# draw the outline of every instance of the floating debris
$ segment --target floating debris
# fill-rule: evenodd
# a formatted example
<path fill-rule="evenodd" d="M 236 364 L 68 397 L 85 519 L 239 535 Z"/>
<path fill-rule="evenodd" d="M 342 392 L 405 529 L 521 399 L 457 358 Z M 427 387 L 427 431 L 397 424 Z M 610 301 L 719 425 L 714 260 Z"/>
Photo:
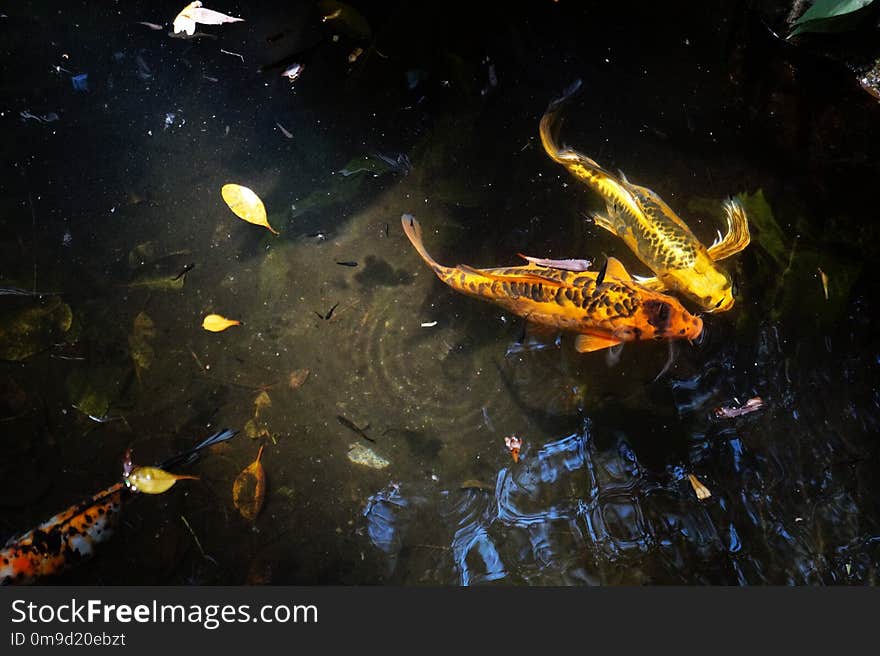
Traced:
<path fill-rule="evenodd" d="M 688 474 L 688 479 L 699 501 L 700 500 L 704 500 L 711 497 L 711 491 L 692 474 Z"/>
<path fill-rule="evenodd" d="M 174 33 L 186 32 L 189 35 L 194 35 L 197 22 L 206 25 L 217 25 L 234 22 L 241 22 L 245 19 L 230 16 L 203 7 L 201 2 L 197 0 L 186 6 L 175 18 L 173 24 Z"/>
<path fill-rule="evenodd" d="M 584 259 L 548 259 L 532 257 L 519 253 L 520 257 L 533 264 L 544 267 L 579 272 L 587 271 L 592 265 L 592 261 Z"/>
<path fill-rule="evenodd" d="M 278 122 L 276 122 L 276 125 L 282 133 L 287 139 L 293 139 L 293 134 Z"/>
<path fill-rule="evenodd" d="M 419 327 L 425 328 L 436 327 L 434 326 L 438 325 L 438 321 L 434 320 L 436 321 L 426 322 L 422 322 Z"/>
<path fill-rule="evenodd" d="M 816 269 L 820 275 L 820 277 L 826 301 L 829 300 L 829 295 L 828 284 L 829 280 L 827 274 L 820 268 Z"/>
<path fill-rule="evenodd" d="M 516 464 L 518 462 L 522 445 L 522 440 L 515 436 L 508 436 L 504 438 L 505 444 Z"/>
<path fill-rule="evenodd" d="M 716 418 L 723 419 L 733 418 L 754 412 L 763 408 L 765 404 L 763 400 L 759 397 L 753 397 L 741 406 L 722 406 L 715 409 L 714 414 Z"/>
<path fill-rule="evenodd" d="M 265 447 L 261 445 L 255 460 L 238 474 L 233 484 L 233 498 L 234 504 L 244 518 L 250 521 L 255 520 L 263 506 L 266 486 L 266 478 L 264 469 L 261 463 L 261 456 Z"/>
<path fill-rule="evenodd" d="M 254 191 L 249 188 L 236 184 L 225 184 L 221 190 L 221 195 L 231 210 L 240 218 L 247 222 L 268 228 L 275 236 L 280 233 L 270 226 L 264 204 Z"/>
<path fill-rule="evenodd" d="M 305 67 L 302 63 L 295 63 L 294 64 L 285 69 L 281 74 L 281 76 L 287 77 L 292 84 L 295 81 L 301 76 L 304 71 Z"/>
<path fill-rule="evenodd" d="M 359 443 L 353 443 L 349 445 L 349 450 L 347 456 L 350 461 L 354 463 L 376 469 L 382 469 L 390 465 L 390 462 L 377 454 L 371 449 Z"/>
<path fill-rule="evenodd" d="M 464 481 L 460 484 L 459 488 L 465 490 L 470 489 L 474 489 L 487 491 L 492 492 L 495 490 L 495 486 L 476 479 L 469 479 Z"/>
<path fill-rule="evenodd" d="M 238 320 L 232 320 L 216 314 L 208 314 L 203 321 L 202 326 L 206 331 L 215 332 L 220 332 L 234 326 L 240 326 L 241 322 Z"/>

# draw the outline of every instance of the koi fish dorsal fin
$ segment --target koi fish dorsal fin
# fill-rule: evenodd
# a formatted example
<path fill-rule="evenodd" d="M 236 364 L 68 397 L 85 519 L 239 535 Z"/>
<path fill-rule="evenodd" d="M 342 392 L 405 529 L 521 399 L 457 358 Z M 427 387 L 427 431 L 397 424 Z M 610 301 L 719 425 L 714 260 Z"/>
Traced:
<path fill-rule="evenodd" d="M 613 257 L 608 257 L 607 260 L 606 273 L 605 271 L 606 278 L 611 277 L 626 281 L 631 281 L 632 277 L 620 261 Z"/>
<path fill-rule="evenodd" d="M 593 352 L 621 344 L 621 340 L 608 337 L 604 337 L 587 334 L 580 334 L 575 337 L 574 347 L 578 353 Z"/>
<path fill-rule="evenodd" d="M 532 284 L 546 284 L 559 285 L 559 281 L 552 278 L 546 277 L 531 271 L 527 268 L 522 268 L 522 273 L 514 274 L 505 274 L 495 273 L 490 271 L 477 269 L 468 265 L 459 264 L 456 268 L 466 273 L 501 282 L 516 282 Z"/>

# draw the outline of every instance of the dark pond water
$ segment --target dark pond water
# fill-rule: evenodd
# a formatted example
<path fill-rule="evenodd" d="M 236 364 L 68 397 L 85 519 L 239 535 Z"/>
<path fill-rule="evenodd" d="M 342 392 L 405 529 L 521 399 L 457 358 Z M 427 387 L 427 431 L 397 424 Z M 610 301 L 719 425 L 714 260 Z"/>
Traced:
<path fill-rule="evenodd" d="M 28 3 L 4 9 L 2 32 L 0 286 L 60 293 L 59 300 L 0 296 L 1 338 L 28 308 L 47 314 L 0 366 L 0 534 L 11 537 L 117 480 L 128 446 L 139 463 L 156 463 L 224 426 L 242 433 L 191 468 L 201 479 L 126 503 L 118 532 L 92 559 L 51 582 L 86 584 L 396 583 L 407 584 L 874 584 L 880 559 L 877 434 L 880 423 L 877 262 L 878 105 L 843 67 L 811 51 L 778 41 L 766 29 L 786 8 L 760 16 L 728 3 L 667 3 L 650 8 L 546 0 L 519 10 L 491 4 L 354 3 L 367 22 L 321 18 L 333 12 L 312 3 L 209 3 L 246 22 L 198 28 L 208 35 L 185 40 L 168 35 L 182 2 Z M 723 225 L 722 201 L 738 194 L 749 214 L 753 243 L 724 264 L 735 280 L 737 302 L 730 312 L 704 315 L 705 335 L 695 344 L 637 343 L 614 353 L 577 354 L 568 335 L 521 346 L 521 320 L 495 306 L 459 295 L 435 278 L 400 231 L 400 214 L 413 213 L 424 226 L 427 249 L 443 264 L 516 265 L 518 251 L 546 257 L 619 258 L 638 275 L 649 275 L 622 242 L 584 219 L 603 202 L 546 156 L 538 138 L 538 122 L 549 101 L 577 77 L 584 87 L 565 112 L 563 141 L 660 194 L 708 245 Z M 255 522 L 244 519 L 233 504 L 232 482 L 262 446 L 267 482 L 265 505 Z M 277 236 L 233 216 L 219 193 L 230 182 L 249 186 L 263 199 Z M 718 420 L 713 410 L 757 397 L 766 404 L 758 413 Z M 265 66 L 303 51 L 304 73 L 293 82 Z M 239 319 L 244 325 L 213 334 L 200 327 L 208 312 Z M 389 463 L 379 470 L 349 458 L 365 448 Z M 503 439 L 522 438 L 521 459 L 514 463 Z M 712 492 L 698 501 L 689 474 Z M 369 442 L 336 417 L 363 428 Z M 73 88 L 85 72 L 87 89 Z"/>

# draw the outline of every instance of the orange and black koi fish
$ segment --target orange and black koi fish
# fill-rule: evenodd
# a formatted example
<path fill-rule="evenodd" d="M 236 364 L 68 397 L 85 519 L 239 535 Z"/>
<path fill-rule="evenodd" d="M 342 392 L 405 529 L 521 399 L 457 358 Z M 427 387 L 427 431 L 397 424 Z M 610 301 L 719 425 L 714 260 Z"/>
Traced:
<path fill-rule="evenodd" d="M 575 177 L 588 185 L 605 200 L 607 215 L 593 215 L 596 224 L 621 238 L 638 258 L 657 275 L 651 278 L 637 278 L 638 282 L 656 291 L 673 290 L 680 292 L 708 312 L 729 310 L 734 304 L 731 277 L 716 262 L 743 250 L 750 242 L 747 218 L 741 205 L 735 200 L 729 200 L 723 206 L 727 218 L 728 232 L 707 249 L 684 222 L 653 190 L 630 183 L 621 172 L 619 177 L 607 171 L 590 158 L 570 148 L 557 145 L 555 135 L 561 107 L 581 86 L 579 79 L 558 99 L 550 103 L 540 122 L 540 136 L 545 150 L 552 159 L 562 165 Z"/>
<path fill-rule="evenodd" d="M 448 267 L 439 264 L 428 254 L 423 245 L 420 225 L 412 215 L 404 214 L 402 218 L 403 229 L 417 251 L 443 282 L 461 293 L 492 302 L 534 323 L 577 333 L 574 346 L 578 352 L 596 351 L 625 342 L 652 339 L 694 339 L 700 335 L 703 325 L 701 319 L 688 313 L 676 299 L 644 288 L 634 282 L 620 262 L 608 257 L 603 283 L 597 285 L 597 272 L 580 272 L 540 266 L 531 261 L 527 266 L 486 269 L 477 269 L 464 265 Z"/>
<path fill-rule="evenodd" d="M 9 540 L 0 552 L 0 585 L 17 584 L 30 584 L 42 578 L 60 573 L 94 555 L 97 545 L 110 537 L 118 523 L 120 513 L 124 501 L 135 493 L 125 481 L 118 482 L 56 515 L 24 534 Z M 232 438 L 237 432 L 225 429 L 207 438 L 191 449 L 168 460 L 159 466 L 163 469 L 186 465 L 194 462 L 203 449 Z M 123 474 L 134 471 L 130 461 L 126 460 L 123 465 Z"/>

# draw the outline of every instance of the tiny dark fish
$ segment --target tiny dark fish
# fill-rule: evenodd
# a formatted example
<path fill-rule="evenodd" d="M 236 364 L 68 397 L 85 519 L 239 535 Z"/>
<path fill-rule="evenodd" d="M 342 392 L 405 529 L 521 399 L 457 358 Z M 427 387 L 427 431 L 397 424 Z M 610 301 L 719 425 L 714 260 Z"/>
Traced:
<path fill-rule="evenodd" d="M 279 40 L 285 36 L 289 32 L 283 31 L 266 37 L 266 42 L 271 44 Z"/>
<path fill-rule="evenodd" d="M 358 263 L 355 261 L 336 261 L 336 264 L 343 266 L 352 267 L 357 267 Z"/>
<path fill-rule="evenodd" d="M 369 424 L 363 428 L 361 428 L 345 417 L 341 415 L 335 415 L 339 423 L 356 433 L 364 439 L 375 444 L 375 439 L 371 438 L 365 433 L 365 429 L 369 427 Z"/>
<path fill-rule="evenodd" d="M 326 314 L 322 314 L 315 311 L 314 312 L 317 316 L 323 320 L 328 320 L 332 317 L 333 313 L 340 303 L 338 302 L 332 306 Z"/>
<path fill-rule="evenodd" d="M 597 276 L 596 281 L 596 287 L 600 286 L 603 282 L 606 274 L 608 263 L 607 257 L 601 268 Z"/>
<path fill-rule="evenodd" d="M 173 282 L 178 280 L 195 267 L 195 263 L 191 263 L 186 265 L 185 265 L 181 272 L 176 276 L 172 278 Z"/>

